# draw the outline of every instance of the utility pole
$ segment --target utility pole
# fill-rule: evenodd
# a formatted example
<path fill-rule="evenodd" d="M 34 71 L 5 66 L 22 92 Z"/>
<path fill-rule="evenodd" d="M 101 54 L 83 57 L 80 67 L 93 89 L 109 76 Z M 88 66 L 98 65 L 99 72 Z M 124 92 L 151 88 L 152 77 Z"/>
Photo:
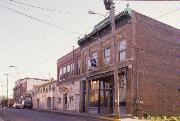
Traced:
<path fill-rule="evenodd" d="M 75 70 L 75 57 L 74 57 L 75 55 L 74 55 L 74 46 L 73 46 L 73 67 L 72 68 L 73 71 L 72 71 L 73 72 L 72 75 L 74 77 L 75 74 L 75 71 L 74 70 Z M 74 70 L 73 70 L 74 67 Z M 78 65 L 79 66 L 79 65 Z M 79 68 L 79 67 L 78 68 Z"/>
<path fill-rule="evenodd" d="M 2 89 L 2 93 L 3 91 L 4 90 L 3 87 L 7 85 L 0 85 Z M 2 94 L 2 95 L 3 95 L 4 94 Z"/>
<path fill-rule="evenodd" d="M 7 107 L 9 107 L 8 94 L 8 78 L 9 74 L 3 74 L 6 76 L 7 82 Z"/>
<path fill-rule="evenodd" d="M 115 108 L 113 104 L 113 108 L 114 107 L 113 111 L 115 114 L 115 118 L 120 118 L 120 114 L 119 99 L 119 81 L 118 72 L 118 68 L 116 66 L 116 58 L 117 60 L 116 55 L 117 57 L 116 52 L 117 52 L 116 49 L 117 51 L 116 47 L 115 34 L 115 20 L 114 15 L 115 17 L 114 13 L 115 15 L 115 7 L 113 1 L 114 0 L 104 0 L 104 4 L 107 11 L 108 9 L 110 12 L 111 30 L 112 28 L 112 37 L 113 41 L 112 42 L 113 60 L 113 67 L 114 83 L 115 89 L 114 96 L 115 100 L 114 98 Z"/>

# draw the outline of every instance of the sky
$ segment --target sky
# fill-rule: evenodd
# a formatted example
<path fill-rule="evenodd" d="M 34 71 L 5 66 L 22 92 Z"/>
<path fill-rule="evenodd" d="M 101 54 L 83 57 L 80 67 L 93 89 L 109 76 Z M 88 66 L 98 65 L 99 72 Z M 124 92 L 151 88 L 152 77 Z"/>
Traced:
<path fill-rule="evenodd" d="M 85 35 L 92 31 L 93 27 L 105 17 L 98 15 L 92 15 L 88 14 L 88 10 L 93 10 L 98 13 L 108 16 L 107 12 L 104 7 L 103 0 L 0 0 L 0 96 L 2 95 L 6 95 L 6 87 L 1 85 L 6 85 L 6 76 L 3 74 L 7 73 L 10 74 L 9 79 L 9 94 L 12 98 L 12 90 L 14 86 L 15 80 L 26 77 L 30 77 L 47 79 L 50 77 L 56 78 L 56 67 L 57 59 L 61 57 L 69 52 L 73 50 L 73 46 L 78 47 L 77 40 Z M 143 14 L 174 27 L 180 29 L 180 2 L 175 1 L 163 2 L 150 2 L 146 1 L 136 2 L 124 1 L 116 0 L 115 3 L 116 14 L 122 11 L 126 8 L 126 4 L 129 3 L 129 7 L 138 12 Z M 16 66 L 15 68 L 11 68 L 8 66 Z"/>

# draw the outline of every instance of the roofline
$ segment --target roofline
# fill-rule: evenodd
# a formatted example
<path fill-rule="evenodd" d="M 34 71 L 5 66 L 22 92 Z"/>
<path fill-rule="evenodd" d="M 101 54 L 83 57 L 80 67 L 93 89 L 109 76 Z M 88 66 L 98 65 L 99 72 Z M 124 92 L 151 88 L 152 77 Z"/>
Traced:
<path fill-rule="evenodd" d="M 28 77 L 24 77 L 26 78 L 18 79 L 17 81 L 21 80 L 20 81 L 27 79 L 29 79 L 40 80 L 45 81 L 49 81 L 49 79 L 44 79 L 36 78 Z"/>
<path fill-rule="evenodd" d="M 57 65 L 59 61 L 65 57 L 69 55 L 73 54 L 73 50 L 68 53 L 64 55 L 60 58 L 57 60 Z M 80 47 L 78 47 L 74 49 L 76 55 L 76 53 L 79 49 L 80 51 Z"/>
<path fill-rule="evenodd" d="M 55 81 L 50 81 L 36 86 L 35 88 L 40 88 L 38 87 L 44 86 L 50 84 L 56 83 L 57 80 L 53 80 Z"/>
<path fill-rule="evenodd" d="M 78 40 L 78 45 L 81 46 L 82 46 L 85 41 L 89 38 L 90 38 L 96 33 L 107 27 L 107 26 L 111 24 L 109 20 L 107 19 L 110 17 L 106 17 L 106 18 L 102 20 L 102 21 L 97 24 L 93 30 L 93 31 L 86 35 L 84 35 L 84 37 Z M 127 12 L 129 11 L 122 11 L 122 12 L 115 16 L 115 21 L 119 19 L 125 17 L 123 16 L 131 17 L 131 15 Z M 99 26 L 97 25 L 101 25 L 100 26 L 96 28 L 96 26 Z M 104 22 L 104 24 L 102 25 L 99 24 L 103 24 L 102 23 Z"/>

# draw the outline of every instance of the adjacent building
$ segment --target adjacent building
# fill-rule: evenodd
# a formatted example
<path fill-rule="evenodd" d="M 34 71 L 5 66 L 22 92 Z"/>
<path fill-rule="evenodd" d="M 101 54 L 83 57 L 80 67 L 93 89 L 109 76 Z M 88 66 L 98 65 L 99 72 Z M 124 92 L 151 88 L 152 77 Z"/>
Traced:
<path fill-rule="evenodd" d="M 61 95 L 62 102 L 60 107 L 61 107 L 62 110 L 64 110 L 79 111 L 80 91 L 80 82 L 81 80 L 79 79 L 81 72 L 81 61 L 80 54 L 81 56 L 80 49 L 81 48 L 76 48 L 78 49 L 75 49 L 71 52 L 64 56 L 59 59 L 58 58 L 57 65 L 57 85 L 59 89 L 59 91 Z"/>
<path fill-rule="evenodd" d="M 32 78 L 25 77 L 27 78 L 20 79 L 15 82 L 15 87 L 13 89 L 13 97 L 15 102 L 18 102 L 20 97 L 27 94 L 28 91 L 32 90 L 35 85 L 39 85 L 44 83 L 49 80 L 46 79 Z"/>
<path fill-rule="evenodd" d="M 30 91 L 31 97 L 32 95 L 33 104 L 33 108 L 46 109 L 58 109 L 58 105 L 56 104 L 59 104 L 60 101 L 58 97 L 59 97 L 58 91 L 59 92 L 56 86 L 56 81 L 52 80 L 51 80 L 49 81 L 48 81 L 40 85 L 34 87 L 33 90 Z"/>

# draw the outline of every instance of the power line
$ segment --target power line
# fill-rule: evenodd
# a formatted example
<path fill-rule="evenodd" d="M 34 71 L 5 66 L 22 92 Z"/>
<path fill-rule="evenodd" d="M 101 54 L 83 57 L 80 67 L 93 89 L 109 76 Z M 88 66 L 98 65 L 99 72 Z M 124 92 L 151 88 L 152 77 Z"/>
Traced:
<path fill-rule="evenodd" d="M 174 9 L 163 14 L 157 17 L 155 17 L 155 19 L 163 17 L 174 12 L 178 10 L 180 10 L 180 8 L 175 8 L 177 9 Z"/>
<path fill-rule="evenodd" d="M 70 32 L 78 35 L 83 35 L 79 33 L 69 29 L 66 29 L 58 25 L 54 24 L 51 23 L 40 19 L 29 15 L 18 11 L 10 8 L 6 6 L 0 5 L 2 7 L 14 12 L 20 14 L 24 16 L 32 19 L 37 21 L 51 26 L 56 28 Z"/>
<path fill-rule="evenodd" d="M 0 0 L 1 2 L 11 5 L 15 6 L 19 8 L 25 9 L 27 8 L 22 7 L 12 3 L 10 3 L 6 1 Z"/>
<path fill-rule="evenodd" d="M 19 1 L 13 0 L 9 0 L 12 2 L 16 3 L 27 6 L 39 9 L 53 12 L 62 13 L 62 11 L 60 10 L 56 10 L 49 8 L 42 7 L 31 4 L 24 3 Z M 69 11 L 65 11 L 65 13 L 71 13 Z"/>
<path fill-rule="evenodd" d="M 11 5 L 15 6 L 22 9 L 29 10 L 27 8 L 20 6 L 18 6 L 18 5 L 14 3 L 10 3 L 6 1 L 2 0 L 0 0 L 1 2 Z M 83 24 L 81 23 L 76 22 L 76 25 L 81 26 L 83 26 L 83 28 L 89 28 L 89 27 L 85 25 L 81 25 Z M 74 18 L 68 20 L 71 20 L 71 24 L 73 19 Z M 71 13 L 69 12 L 65 11 L 67 12 L 64 13 Z M 59 9 L 59 11 L 60 11 L 60 10 Z M 71 15 L 71 17 L 72 17 L 72 16 Z M 74 21 L 73 20 L 73 22 L 74 22 Z"/>

